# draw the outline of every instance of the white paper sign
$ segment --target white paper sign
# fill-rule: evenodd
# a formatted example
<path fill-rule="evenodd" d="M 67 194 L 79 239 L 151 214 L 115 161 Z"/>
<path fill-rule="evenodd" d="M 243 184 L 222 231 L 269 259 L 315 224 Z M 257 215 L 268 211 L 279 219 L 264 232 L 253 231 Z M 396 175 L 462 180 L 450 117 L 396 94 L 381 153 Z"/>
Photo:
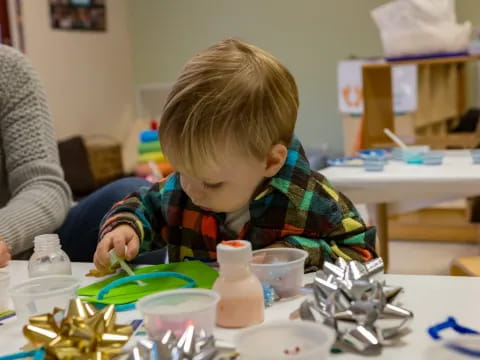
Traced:
<path fill-rule="evenodd" d="M 391 68 L 393 72 L 392 78 L 393 84 L 393 91 L 394 113 L 409 113 L 417 110 L 418 104 L 418 90 L 417 69 L 417 65 L 398 65 Z"/>
<path fill-rule="evenodd" d="M 337 70 L 338 72 L 338 97 L 339 109 L 341 113 L 354 114 L 358 115 L 363 114 L 364 108 L 363 95 L 362 66 L 373 61 L 363 60 L 347 60 L 339 62 Z M 406 113 L 415 111 L 418 105 L 417 78 L 417 69 L 416 65 L 398 65 L 392 67 L 393 99 L 395 113 Z"/>

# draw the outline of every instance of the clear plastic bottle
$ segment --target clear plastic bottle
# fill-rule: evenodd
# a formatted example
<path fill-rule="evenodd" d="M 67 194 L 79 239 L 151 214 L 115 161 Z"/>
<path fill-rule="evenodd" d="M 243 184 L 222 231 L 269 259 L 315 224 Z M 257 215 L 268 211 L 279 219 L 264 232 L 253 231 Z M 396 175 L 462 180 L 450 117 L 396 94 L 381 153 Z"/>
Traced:
<path fill-rule="evenodd" d="M 262 323 L 264 319 L 264 300 L 263 289 L 260 282 L 251 270 L 250 263 L 252 256 L 251 243 L 243 240 L 235 240 L 233 241 L 227 241 L 217 245 L 217 260 L 220 266 L 220 275 L 212 288 L 220 295 L 220 300 L 217 306 L 216 321 L 217 325 L 226 328 L 242 328 L 257 324 Z"/>
<path fill-rule="evenodd" d="M 45 234 L 34 237 L 34 252 L 29 261 L 28 266 L 29 276 L 34 277 L 52 275 L 71 275 L 72 272 L 70 260 L 68 256 L 61 248 L 59 236 L 56 234 Z"/>

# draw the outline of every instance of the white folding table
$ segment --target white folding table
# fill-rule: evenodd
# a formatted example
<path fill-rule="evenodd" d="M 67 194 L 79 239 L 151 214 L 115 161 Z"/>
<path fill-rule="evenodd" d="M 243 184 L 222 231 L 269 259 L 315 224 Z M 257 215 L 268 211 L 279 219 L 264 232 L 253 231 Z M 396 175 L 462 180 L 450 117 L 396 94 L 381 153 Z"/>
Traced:
<path fill-rule="evenodd" d="M 367 172 L 361 167 L 329 167 L 320 171 L 323 175 L 327 177 L 336 188 L 357 204 L 368 204 L 370 213 L 374 216 L 378 230 L 378 236 L 380 243 L 380 254 L 383 258 L 387 268 L 388 265 L 388 216 L 421 209 L 437 203 L 480 195 L 480 165 L 473 164 L 469 152 L 464 150 L 446 151 L 443 164 L 439 166 L 413 165 L 398 161 L 389 161 L 383 172 Z"/>

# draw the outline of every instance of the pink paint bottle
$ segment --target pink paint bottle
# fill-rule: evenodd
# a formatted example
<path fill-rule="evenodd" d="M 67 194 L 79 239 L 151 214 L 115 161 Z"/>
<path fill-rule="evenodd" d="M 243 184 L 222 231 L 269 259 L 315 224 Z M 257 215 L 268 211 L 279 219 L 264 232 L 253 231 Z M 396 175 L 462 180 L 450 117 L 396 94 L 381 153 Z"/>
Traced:
<path fill-rule="evenodd" d="M 217 245 L 217 260 L 220 266 L 220 275 L 213 286 L 213 290 L 217 292 L 221 298 L 217 306 L 216 319 L 217 326 L 228 328 L 242 328 L 262 323 L 264 319 L 264 299 L 263 290 L 260 282 L 250 269 L 250 262 L 252 258 L 252 251 L 250 242 L 242 240 L 235 240 L 233 241 L 226 241 Z"/>

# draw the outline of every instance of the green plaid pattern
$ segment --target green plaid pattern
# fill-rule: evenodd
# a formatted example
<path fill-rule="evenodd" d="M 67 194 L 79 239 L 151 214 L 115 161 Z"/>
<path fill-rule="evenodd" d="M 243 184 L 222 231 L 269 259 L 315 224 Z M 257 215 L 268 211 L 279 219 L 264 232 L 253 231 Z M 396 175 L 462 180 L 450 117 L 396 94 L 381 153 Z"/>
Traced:
<path fill-rule="evenodd" d="M 163 181 L 129 196 L 113 207 L 105 217 L 102 224 L 101 236 L 120 224 L 126 223 L 134 227 L 142 240 L 141 251 L 147 251 L 167 245 L 170 261 L 174 262 L 189 259 L 196 259 L 210 261 L 216 258 L 216 246 L 220 241 L 238 238 L 250 240 L 253 250 L 268 247 L 293 247 L 306 250 L 309 254 L 305 268 L 310 272 L 319 269 L 325 261 L 333 261 L 339 256 L 349 259 L 364 261 L 376 256 L 375 251 L 375 229 L 366 226 L 352 203 L 342 194 L 336 191 L 330 183 L 320 174 L 311 170 L 300 142 L 295 137 L 289 147 L 285 164 L 276 176 L 270 179 L 261 195 L 250 202 L 250 220 L 237 237 L 224 227 L 225 214 L 207 212 L 193 204 L 181 187 L 178 173 L 174 173 Z"/>

